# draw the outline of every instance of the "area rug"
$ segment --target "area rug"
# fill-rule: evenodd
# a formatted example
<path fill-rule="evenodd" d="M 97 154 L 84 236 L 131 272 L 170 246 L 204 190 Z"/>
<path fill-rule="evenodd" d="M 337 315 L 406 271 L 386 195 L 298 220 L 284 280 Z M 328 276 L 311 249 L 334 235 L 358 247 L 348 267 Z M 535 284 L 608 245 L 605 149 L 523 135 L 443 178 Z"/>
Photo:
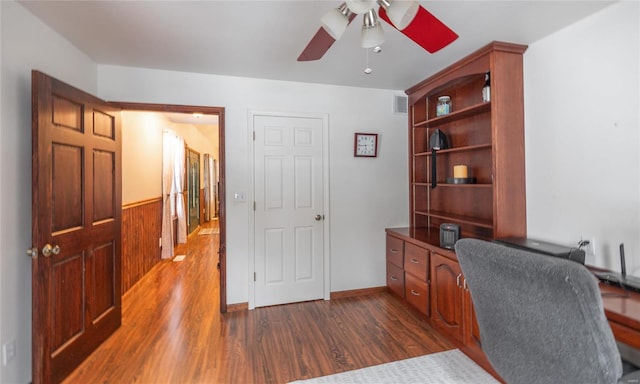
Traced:
<path fill-rule="evenodd" d="M 206 229 L 201 229 L 198 233 L 198 235 L 206 235 L 217 234 L 219 233 L 219 229 L 217 228 L 204 228 Z"/>
<path fill-rule="evenodd" d="M 382 383 L 387 384 L 416 383 L 441 384 L 499 384 L 499 382 L 483 369 L 458 349 L 446 351 L 398 361 L 311 379 L 295 381 L 290 384 L 325 384 L 330 383 L 353 384 L 357 383 L 368 384 Z"/>

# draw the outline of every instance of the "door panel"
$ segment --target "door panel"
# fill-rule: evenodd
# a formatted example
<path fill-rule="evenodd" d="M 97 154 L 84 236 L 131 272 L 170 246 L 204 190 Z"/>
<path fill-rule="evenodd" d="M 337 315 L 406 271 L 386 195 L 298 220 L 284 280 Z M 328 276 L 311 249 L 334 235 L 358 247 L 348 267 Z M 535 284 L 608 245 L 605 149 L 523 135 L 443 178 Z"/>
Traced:
<path fill-rule="evenodd" d="M 255 146 L 254 150 L 255 242 L 255 306 L 263 306 L 318 299 L 324 297 L 323 203 L 323 157 L 322 153 L 323 123 L 321 119 L 277 116 L 254 116 Z"/>
<path fill-rule="evenodd" d="M 264 238 L 265 244 L 264 251 L 265 259 L 265 281 L 267 285 L 278 284 L 284 284 L 285 282 L 284 278 L 285 274 L 284 267 L 285 260 L 284 259 L 284 240 L 285 234 L 283 228 L 271 228 L 265 230 L 265 234 Z"/>
<path fill-rule="evenodd" d="M 88 267 L 89 273 L 88 278 L 89 280 L 87 285 L 91 290 L 87 293 L 92 296 L 90 302 L 94 303 L 94 308 L 92 321 L 96 321 L 108 311 L 115 307 L 116 300 L 114 296 L 115 288 L 113 284 L 115 280 L 111 278 L 114 270 L 114 258 L 115 248 L 113 242 L 97 246 L 93 252 L 93 257 L 89 260 L 90 264 Z"/>
<path fill-rule="evenodd" d="M 115 168 L 115 162 L 114 153 L 105 151 L 95 150 L 93 154 L 93 161 L 94 165 L 93 176 L 94 176 L 93 183 L 93 208 L 94 213 L 93 218 L 94 222 L 101 221 L 107 219 L 112 219 L 115 217 L 114 200 L 115 173 L 113 171 Z"/>
<path fill-rule="evenodd" d="M 93 117 L 94 121 L 94 125 L 93 130 L 95 136 L 101 136 L 110 139 L 115 139 L 115 131 L 114 116 L 104 113 L 100 111 L 94 111 Z"/>
<path fill-rule="evenodd" d="M 81 227 L 83 224 L 82 209 L 83 205 L 82 188 L 82 179 L 83 153 L 84 151 L 82 147 L 58 144 L 52 144 L 52 180 L 53 188 L 51 205 L 52 215 L 52 231 L 57 232 L 76 227 Z"/>
<path fill-rule="evenodd" d="M 76 254 L 53 265 L 51 273 L 53 282 L 51 291 L 52 313 L 54 314 L 52 328 L 52 349 L 55 355 L 63 344 L 72 339 L 81 335 L 84 330 L 84 324 L 82 316 L 84 312 L 84 303 L 82 295 L 83 279 L 84 259 L 81 254 Z"/>
<path fill-rule="evenodd" d="M 32 240 L 39 253 L 32 259 L 33 363 L 33 383 L 59 382 L 90 354 L 96 347 L 118 328 L 121 322 L 120 264 L 121 240 L 121 146 L 119 110 L 92 96 L 34 70 L 32 77 L 33 149 L 32 192 L 33 196 L 32 219 Z"/>
<path fill-rule="evenodd" d="M 295 259 L 295 281 L 311 281 L 314 277 L 314 268 L 313 264 L 314 258 L 313 239 L 314 231 L 312 227 L 298 227 L 294 229 Z"/>

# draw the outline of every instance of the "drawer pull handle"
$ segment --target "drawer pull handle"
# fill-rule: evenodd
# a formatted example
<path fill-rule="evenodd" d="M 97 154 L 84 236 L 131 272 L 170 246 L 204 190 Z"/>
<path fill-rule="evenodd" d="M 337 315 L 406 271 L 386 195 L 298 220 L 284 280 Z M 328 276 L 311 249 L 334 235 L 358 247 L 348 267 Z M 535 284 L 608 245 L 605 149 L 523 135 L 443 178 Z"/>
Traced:
<path fill-rule="evenodd" d="M 390 279 L 394 281 L 397 281 L 398 279 L 398 278 L 394 276 L 390 276 Z"/>
<path fill-rule="evenodd" d="M 420 296 L 420 293 L 415 291 L 415 290 L 412 289 L 411 292 L 412 295 L 416 296 Z"/>
<path fill-rule="evenodd" d="M 397 252 L 397 250 L 395 249 L 390 249 L 390 253 L 396 254 Z"/>
<path fill-rule="evenodd" d="M 415 259 L 411 259 L 410 262 L 415 264 L 419 264 L 419 260 L 418 260 L 414 258 Z"/>

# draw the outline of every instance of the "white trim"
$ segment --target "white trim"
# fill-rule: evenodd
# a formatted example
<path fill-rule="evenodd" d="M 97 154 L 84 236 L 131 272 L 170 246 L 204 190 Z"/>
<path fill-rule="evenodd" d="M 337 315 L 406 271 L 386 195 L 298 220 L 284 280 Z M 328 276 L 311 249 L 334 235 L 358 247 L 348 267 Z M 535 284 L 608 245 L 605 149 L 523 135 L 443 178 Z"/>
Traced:
<path fill-rule="evenodd" d="M 254 192 L 254 152 L 255 152 L 253 136 L 254 126 L 254 116 L 259 114 L 249 110 L 247 117 L 248 119 L 247 123 L 248 157 L 248 177 L 249 187 L 247 192 L 248 230 L 248 297 L 248 309 L 251 310 L 255 309 L 255 283 L 254 279 L 255 261 L 255 250 L 254 252 L 255 240 L 254 228 L 255 226 L 254 203 L 255 199 Z"/>
<path fill-rule="evenodd" d="M 255 116 L 265 116 L 288 117 L 322 119 L 323 139 L 322 147 L 323 161 L 323 199 L 324 219 L 323 224 L 324 238 L 323 242 L 324 272 L 324 300 L 330 300 L 331 285 L 330 287 L 331 278 L 330 274 L 331 268 L 330 262 L 331 258 L 330 247 L 330 224 L 329 171 L 329 114 L 285 112 L 264 111 L 256 110 L 248 110 L 248 131 L 247 135 L 248 139 L 248 162 L 249 188 L 247 192 L 248 220 L 249 225 L 248 236 L 248 310 L 255 309 L 255 284 L 254 280 L 255 264 L 255 235 L 254 231 L 255 223 L 255 216 L 253 208 L 254 204 L 254 160 L 255 144 L 253 138 Z"/>

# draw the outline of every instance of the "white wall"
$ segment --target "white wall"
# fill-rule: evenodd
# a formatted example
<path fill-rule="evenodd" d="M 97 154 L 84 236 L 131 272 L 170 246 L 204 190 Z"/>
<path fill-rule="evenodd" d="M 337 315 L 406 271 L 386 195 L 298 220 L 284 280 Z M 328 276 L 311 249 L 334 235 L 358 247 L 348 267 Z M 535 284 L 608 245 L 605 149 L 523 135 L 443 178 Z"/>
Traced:
<path fill-rule="evenodd" d="M 638 2 L 627 1 L 615 4 L 549 37 L 530 45 L 525 54 L 525 111 L 528 233 L 531 237 L 574 246 L 580 238 L 595 239 L 595 256 L 586 258 L 589 263 L 619 271 L 619 244 L 624 241 L 627 258 L 627 272 L 640 276 L 640 78 L 640 12 Z"/>
<path fill-rule="evenodd" d="M 331 212 L 327 215 L 331 226 L 331 291 L 337 291 L 385 285 L 385 227 L 406 225 L 408 221 L 408 192 L 406 115 L 392 114 L 393 95 L 401 92 L 253 79 L 99 65 L 99 97 L 109 100 L 155 103 L 184 104 L 225 107 L 226 169 L 227 196 L 233 196 L 233 192 L 243 192 L 250 196 L 248 114 L 250 110 L 317 113 L 329 113 L 330 159 L 330 196 Z M 247 302 L 249 285 L 248 245 L 250 204 L 227 200 L 227 263 L 228 303 Z M 353 158 L 353 136 L 354 132 L 375 132 L 380 134 L 379 157 L 374 159 Z"/>
<path fill-rule="evenodd" d="M 20 5 L 12 1 L 1 1 L 1 91 L 2 113 L 0 119 L 0 135 L 2 139 L 0 145 L 0 175 L 2 195 L 0 202 L 0 223 L 1 227 L 0 240 L 2 247 L 0 254 L 0 322 L 0 345 L 15 339 L 17 356 L 6 367 L 0 364 L 0 383 L 29 382 L 31 375 L 31 262 L 24 251 L 31 246 L 31 69 L 37 69 L 94 94 L 97 89 L 97 67 L 89 58 L 34 17 Z"/>
<path fill-rule="evenodd" d="M 161 197 L 162 193 L 162 131 L 168 128 L 185 139 L 188 146 L 201 153 L 201 165 L 204 153 L 209 153 L 217 160 L 218 148 L 216 134 L 205 135 L 198 125 L 172 122 L 161 113 L 142 111 L 123 111 L 122 116 L 122 162 L 123 166 L 122 175 L 122 204 L 124 205 Z M 201 172 L 201 187 L 204 182 L 203 170 Z M 209 125 L 205 132 L 214 131 Z"/>

